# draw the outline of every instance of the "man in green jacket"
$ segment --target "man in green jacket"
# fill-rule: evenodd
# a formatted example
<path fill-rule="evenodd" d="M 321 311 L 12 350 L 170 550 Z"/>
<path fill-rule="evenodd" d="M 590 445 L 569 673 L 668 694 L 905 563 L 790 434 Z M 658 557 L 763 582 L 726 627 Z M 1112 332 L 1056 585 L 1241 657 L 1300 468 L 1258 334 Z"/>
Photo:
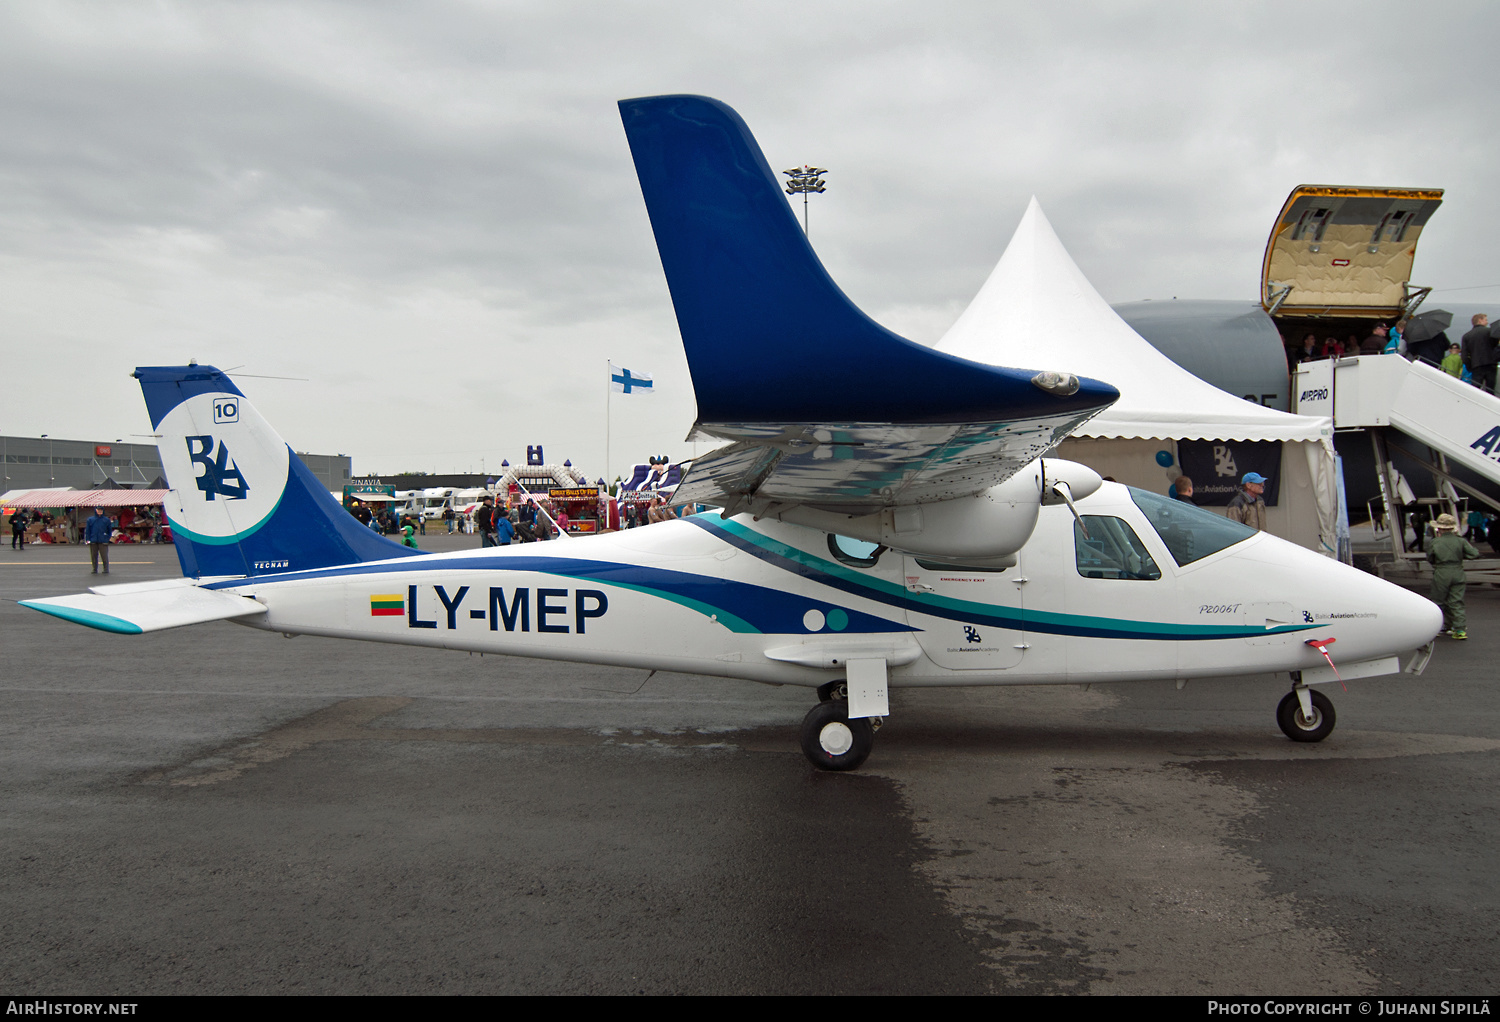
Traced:
<path fill-rule="evenodd" d="M 1453 515 L 1444 513 L 1434 521 L 1435 537 L 1427 548 L 1427 559 L 1433 566 L 1432 600 L 1441 606 L 1444 620 L 1444 632 L 1456 639 L 1466 639 L 1466 613 L 1465 606 L 1466 576 L 1463 565 L 1464 559 L 1473 559 L 1479 556 L 1478 550 L 1457 534 L 1457 521 Z"/>

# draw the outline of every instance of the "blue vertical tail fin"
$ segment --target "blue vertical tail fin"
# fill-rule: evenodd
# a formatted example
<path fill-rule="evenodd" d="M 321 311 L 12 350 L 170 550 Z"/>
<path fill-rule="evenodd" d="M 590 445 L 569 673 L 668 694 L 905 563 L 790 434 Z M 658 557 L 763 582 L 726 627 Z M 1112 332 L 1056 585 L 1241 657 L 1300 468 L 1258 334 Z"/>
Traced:
<path fill-rule="evenodd" d="M 212 366 L 137 367 L 136 371 L 155 432 L 170 492 L 164 504 L 184 574 L 188 577 L 258 575 L 401 557 L 418 552 L 383 538 L 350 516 L 224 373 Z"/>

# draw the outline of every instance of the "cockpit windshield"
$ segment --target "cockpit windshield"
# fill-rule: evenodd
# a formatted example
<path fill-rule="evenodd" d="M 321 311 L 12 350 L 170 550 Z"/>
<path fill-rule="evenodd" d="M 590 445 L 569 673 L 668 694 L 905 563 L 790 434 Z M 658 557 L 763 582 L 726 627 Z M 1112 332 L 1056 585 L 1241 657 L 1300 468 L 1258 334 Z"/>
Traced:
<path fill-rule="evenodd" d="M 1159 536 L 1178 565 L 1183 566 L 1256 535 L 1256 530 L 1188 503 L 1129 486 L 1130 495 Z"/>

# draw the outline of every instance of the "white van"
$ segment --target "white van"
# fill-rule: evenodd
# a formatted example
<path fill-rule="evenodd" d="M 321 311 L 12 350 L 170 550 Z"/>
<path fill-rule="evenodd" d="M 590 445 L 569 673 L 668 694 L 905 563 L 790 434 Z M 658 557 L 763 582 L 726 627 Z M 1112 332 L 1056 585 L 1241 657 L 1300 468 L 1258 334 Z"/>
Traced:
<path fill-rule="evenodd" d="M 396 501 L 391 507 L 398 518 L 413 517 L 419 513 L 423 506 L 423 498 L 422 491 L 414 490 L 401 490 L 395 492 Z"/>
<path fill-rule="evenodd" d="M 442 518 L 444 510 L 454 506 L 454 496 L 457 491 L 451 487 L 425 488 L 422 492 L 422 517 L 429 521 Z"/>

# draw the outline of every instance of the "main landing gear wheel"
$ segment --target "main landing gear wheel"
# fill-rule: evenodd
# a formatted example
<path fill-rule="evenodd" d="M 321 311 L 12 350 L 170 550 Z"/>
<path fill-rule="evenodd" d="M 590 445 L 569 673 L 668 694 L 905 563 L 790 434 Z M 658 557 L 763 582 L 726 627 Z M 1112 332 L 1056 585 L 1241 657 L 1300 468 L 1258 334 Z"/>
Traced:
<path fill-rule="evenodd" d="M 1297 694 L 1294 690 L 1287 694 L 1280 703 L 1277 710 L 1277 721 L 1286 736 L 1296 742 L 1319 742 L 1326 738 L 1334 729 L 1336 717 L 1332 702 L 1320 692 L 1311 691 L 1312 717 L 1304 716 Z"/>
<path fill-rule="evenodd" d="M 803 752 L 811 763 L 821 769 L 836 771 L 854 770 L 865 761 L 873 748 L 873 728 L 868 718 L 849 718 L 847 714 L 847 701 L 840 699 L 832 699 L 817 704 L 808 712 L 801 726 L 800 737 Z"/>

